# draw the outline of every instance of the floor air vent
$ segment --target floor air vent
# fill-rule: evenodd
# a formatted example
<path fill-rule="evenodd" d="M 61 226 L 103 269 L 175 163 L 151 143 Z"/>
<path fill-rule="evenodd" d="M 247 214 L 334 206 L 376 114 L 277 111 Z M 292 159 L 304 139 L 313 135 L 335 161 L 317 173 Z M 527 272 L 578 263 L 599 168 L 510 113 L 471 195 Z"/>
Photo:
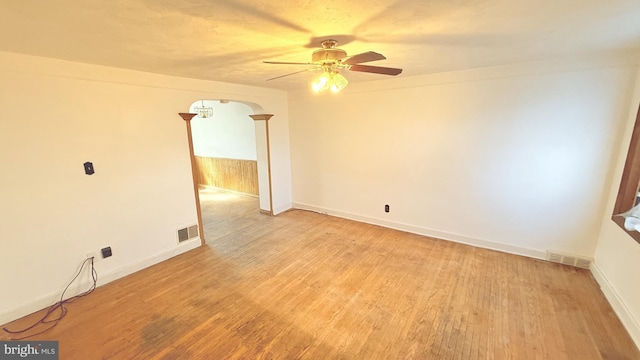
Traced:
<path fill-rule="evenodd" d="M 591 260 L 587 258 L 580 257 L 573 255 L 571 255 L 547 251 L 547 260 L 553 262 L 571 266 L 587 269 L 591 268 L 590 267 Z"/>
<path fill-rule="evenodd" d="M 193 225 L 188 227 L 180 229 L 177 230 L 178 240 L 178 242 L 181 242 L 197 237 L 199 234 L 197 225 Z"/>

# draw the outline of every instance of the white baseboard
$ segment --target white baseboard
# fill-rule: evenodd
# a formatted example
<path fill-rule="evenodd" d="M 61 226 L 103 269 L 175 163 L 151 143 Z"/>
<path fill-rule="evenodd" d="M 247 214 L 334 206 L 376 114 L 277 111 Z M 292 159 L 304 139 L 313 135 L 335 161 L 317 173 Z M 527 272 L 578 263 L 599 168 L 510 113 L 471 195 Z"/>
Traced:
<path fill-rule="evenodd" d="M 156 254 L 146 259 L 129 265 L 123 268 L 101 275 L 98 281 L 98 286 L 101 286 L 113 281 L 141 270 L 193 249 L 198 248 L 201 244 L 201 240 L 199 236 L 186 241 L 182 242 L 176 247 L 170 250 Z"/>
<path fill-rule="evenodd" d="M 468 237 L 463 235 L 439 231 L 417 226 L 394 222 L 381 219 L 367 217 L 349 213 L 322 208 L 301 203 L 293 203 L 293 208 L 307 210 L 356 221 L 372 224 L 416 234 L 455 242 L 498 251 L 513 254 L 539 259 L 546 259 L 546 251 L 517 246 L 480 239 Z"/>
<path fill-rule="evenodd" d="M 635 318 L 615 289 L 594 261 L 593 263 L 592 261 L 590 269 L 595 279 L 600 286 L 602 291 L 612 307 L 614 311 L 632 338 L 638 348 L 640 349 L 640 323 L 637 318 Z"/>
<path fill-rule="evenodd" d="M 462 235 L 449 233 L 420 227 L 352 214 L 318 207 L 300 203 L 293 203 L 293 208 L 307 210 L 338 217 L 386 227 L 407 232 L 470 245 L 523 256 L 546 260 L 546 251 L 533 249 L 468 237 Z M 592 262 L 590 269 L 594 277 L 599 284 L 605 296 L 629 333 L 638 348 L 640 348 L 640 322 L 632 314 L 613 286 L 609 282 L 595 262 Z"/>
<path fill-rule="evenodd" d="M 101 286 L 118 279 L 136 272 L 143 269 L 200 246 L 202 241 L 198 237 L 182 242 L 172 249 L 149 257 L 143 260 L 104 274 L 98 274 L 97 286 Z M 27 302 L 20 306 L 0 313 L 0 324 L 4 324 L 20 318 L 48 307 L 60 300 L 62 288 L 60 290 L 52 293 L 46 294 L 34 300 Z M 85 281 L 68 289 L 66 298 L 73 296 L 88 289 L 91 284 Z"/>

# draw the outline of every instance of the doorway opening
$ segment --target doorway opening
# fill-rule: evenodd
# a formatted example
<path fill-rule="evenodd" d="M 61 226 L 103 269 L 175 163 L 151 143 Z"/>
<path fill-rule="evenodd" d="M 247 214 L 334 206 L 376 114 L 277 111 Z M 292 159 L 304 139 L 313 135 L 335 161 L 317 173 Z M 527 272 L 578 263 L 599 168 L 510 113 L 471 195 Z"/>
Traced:
<path fill-rule="evenodd" d="M 257 105 L 227 100 L 197 100 L 191 106 L 189 112 L 199 114 L 191 119 L 191 131 L 193 146 L 194 181 L 198 184 L 199 211 L 202 217 L 202 225 L 201 234 L 208 243 L 224 243 L 225 236 L 237 231 L 263 213 L 271 213 L 270 205 L 268 177 L 264 176 L 267 171 L 264 167 L 266 150 L 265 134 L 262 127 L 250 117 L 254 112 Z"/>

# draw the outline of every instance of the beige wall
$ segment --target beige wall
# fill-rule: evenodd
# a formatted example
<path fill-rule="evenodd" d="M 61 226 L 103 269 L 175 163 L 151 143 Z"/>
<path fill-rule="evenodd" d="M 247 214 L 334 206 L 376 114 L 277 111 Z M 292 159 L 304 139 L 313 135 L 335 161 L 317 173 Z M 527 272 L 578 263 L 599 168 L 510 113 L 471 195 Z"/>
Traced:
<path fill-rule="evenodd" d="M 3 230 L 0 245 L 2 259 L 0 263 L 0 324 L 53 303 L 87 254 L 106 246 L 112 246 L 114 256 L 96 263 L 101 283 L 112 280 L 199 245 L 199 239 L 177 245 L 176 229 L 197 223 L 185 124 L 177 112 L 186 112 L 194 100 L 205 98 L 224 98 L 256 104 L 254 111 L 276 113 L 271 122 L 272 139 L 277 145 L 272 150 L 272 170 L 274 174 L 274 205 L 282 209 L 290 206 L 287 100 L 285 92 L 245 86 L 179 78 L 0 52 L 0 153 L 2 168 L 2 185 L 0 189 L 0 226 Z M 96 174 L 89 176 L 83 174 L 84 161 L 93 161 Z"/>
<path fill-rule="evenodd" d="M 640 347 L 640 245 L 612 221 L 611 217 L 617 194 L 630 140 L 640 101 L 640 67 L 635 75 L 636 86 L 634 94 L 628 106 L 625 127 L 618 144 L 618 154 L 615 158 L 612 168 L 611 176 L 612 180 L 608 192 L 608 196 L 600 230 L 598 244 L 595 254 L 595 263 L 592 269 L 605 294 L 639 347 Z"/>
<path fill-rule="evenodd" d="M 595 251 L 608 178 L 607 172 L 613 152 L 617 150 L 618 130 L 625 119 L 635 77 L 634 57 L 625 54 L 590 58 L 567 59 L 388 80 L 350 85 L 338 96 L 315 96 L 306 91 L 290 95 L 292 173 L 294 206 L 438 237 L 535 257 L 543 257 L 548 249 L 592 258 Z M 384 204 L 390 204 L 391 213 L 384 213 Z"/>

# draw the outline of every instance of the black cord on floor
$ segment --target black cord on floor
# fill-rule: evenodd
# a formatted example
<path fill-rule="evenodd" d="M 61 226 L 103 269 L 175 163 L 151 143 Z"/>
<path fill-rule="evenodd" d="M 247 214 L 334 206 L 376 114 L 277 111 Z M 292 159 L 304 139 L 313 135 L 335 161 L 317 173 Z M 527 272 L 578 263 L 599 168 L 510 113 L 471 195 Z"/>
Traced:
<path fill-rule="evenodd" d="M 80 298 L 88 295 L 95 290 L 97 283 L 97 272 L 94 266 L 94 258 L 92 257 L 84 260 L 78 272 L 71 281 L 65 288 L 62 293 L 59 301 L 52 305 L 47 311 L 42 318 L 33 324 L 21 330 L 9 330 L 6 326 L 2 329 L 9 334 L 17 335 L 12 337 L 12 340 L 21 340 L 45 333 L 55 327 L 64 317 L 67 313 L 66 305 Z M 90 270 L 93 282 L 89 289 L 84 292 L 64 300 L 64 296 L 67 290 L 80 275 L 87 264 L 90 264 Z M 44 330 L 24 336 L 22 335 L 33 329 L 38 327 L 41 325 L 47 326 Z M 58 317 L 53 317 L 53 313 L 57 310 L 59 311 Z"/>

